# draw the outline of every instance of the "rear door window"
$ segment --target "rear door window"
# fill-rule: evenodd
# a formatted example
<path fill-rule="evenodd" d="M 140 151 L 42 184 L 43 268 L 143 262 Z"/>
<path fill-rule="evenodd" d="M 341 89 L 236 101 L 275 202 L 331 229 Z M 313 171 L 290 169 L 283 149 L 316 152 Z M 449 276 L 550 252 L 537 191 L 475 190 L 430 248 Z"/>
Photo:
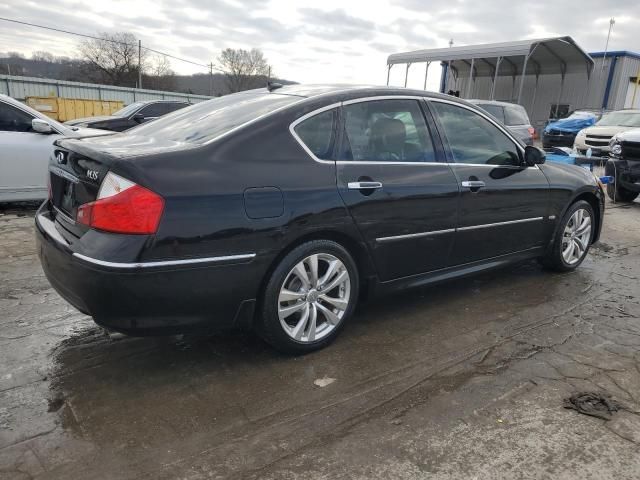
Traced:
<path fill-rule="evenodd" d="M 421 109 L 417 100 L 406 99 L 396 100 L 375 100 L 347 105 L 343 107 L 346 136 L 346 145 L 341 156 L 344 160 L 394 162 L 436 162 L 436 156 L 432 140 Z"/>
<path fill-rule="evenodd" d="M 318 114 L 306 119 L 298 124 L 294 129 L 296 134 L 302 142 L 316 158 L 321 159 L 328 160 L 332 159 L 332 154 L 334 150 L 337 113 L 337 109 L 333 109 Z"/>

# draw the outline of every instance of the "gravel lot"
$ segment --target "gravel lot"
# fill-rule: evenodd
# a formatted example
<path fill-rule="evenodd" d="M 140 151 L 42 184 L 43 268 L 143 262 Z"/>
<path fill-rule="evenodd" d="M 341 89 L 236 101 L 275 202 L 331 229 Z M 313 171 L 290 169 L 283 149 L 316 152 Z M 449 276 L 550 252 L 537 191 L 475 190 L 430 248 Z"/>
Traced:
<path fill-rule="evenodd" d="M 280 356 L 254 337 L 237 333 L 205 338 L 108 338 L 90 319 L 74 310 L 54 292 L 44 277 L 36 255 L 33 231 L 33 205 L 0 207 L 0 478 L 5 479 L 207 479 L 211 478 L 282 479 L 462 479 L 479 478 L 628 479 L 640 477 L 640 202 L 629 205 L 608 205 L 602 238 L 578 271 L 563 275 L 546 273 L 534 262 L 439 286 L 376 299 L 361 307 L 335 344 L 323 351 L 299 358 Z M 577 391 L 605 392 L 625 406 L 607 422 L 563 408 L 563 399 Z"/>

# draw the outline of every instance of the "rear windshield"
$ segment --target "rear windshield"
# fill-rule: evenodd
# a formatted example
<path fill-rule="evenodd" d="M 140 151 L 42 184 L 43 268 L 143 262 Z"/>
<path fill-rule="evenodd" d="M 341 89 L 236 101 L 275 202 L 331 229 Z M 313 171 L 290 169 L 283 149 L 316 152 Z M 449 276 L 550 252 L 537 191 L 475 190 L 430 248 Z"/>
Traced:
<path fill-rule="evenodd" d="M 504 112 L 503 111 L 503 107 L 499 105 L 491 104 L 478 104 L 478 106 L 484 110 L 489 113 L 498 120 L 503 123 L 505 122 Z"/>
<path fill-rule="evenodd" d="M 183 143 L 203 144 L 237 127 L 262 115 L 272 112 L 277 109 L 301 100 L 299 96 L 282 95 L 261 91 L 259 92 L 240 93 L 228 95 L 196 104 L 169 114 L 153 121 L 128 130 L 125 134 L 159 137 L 168 140 Z"/>
<path fill-rule="evenodd" d="M 529 125 L 529 119 L 527 114 L 524 108 L 519 107 L 515 106 L 509 106 L 505 108 L 506 125 Z"/>

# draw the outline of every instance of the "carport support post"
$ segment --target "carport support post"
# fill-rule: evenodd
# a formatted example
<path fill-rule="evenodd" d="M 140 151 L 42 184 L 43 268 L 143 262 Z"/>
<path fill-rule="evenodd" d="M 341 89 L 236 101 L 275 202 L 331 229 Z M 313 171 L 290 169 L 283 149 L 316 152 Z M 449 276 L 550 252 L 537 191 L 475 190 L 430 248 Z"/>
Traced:
<path fill-rule="evenodd" d="M 536 79 L 535 84 L 532 101 L 531 105 L 530 110 L 532 112 L 532 116 L 533 114 L 537 93 L 538 86 L 539 80 L 539 76 L 540 75 L 536 74 Z"/>
<path fill-rule="evenodd" d="M 517 99 L 517 103 L 520 104 L 522 95 L 525 78 L 526 74 L 526 70 L 529 58 L 528 54 L 525 58 L 523 66 L 522 74 L 521 75 L 521 79 L 518 96 Z"/>
<path fill-rule="evenodd" d="M 475 58 L 472 58 L 471 61 L 470 72 L 469 79 L 467 87 L 466 98 L 468 99 L 470 98 L 471 86 L 473 79 L 473 75 L 475 60 Z"/>
<path fill-rule="evenodd" d="M 565 79 L 565 72 L 563 71 L 561 75 L 561 83 L 559 92 L 556 104 L 556 108 L 554 114 L 554 116 L 557 120 L 558 115 L 559 105 L 559 103 L 561 99 L 563 91 Z"/>
<path fill-rule="evenodd" d="M 491 100 L 495 100 L 495 89 L 501 61 L 502 61 L 502 57 L 497 57 L 496 65 L 494 75 L 491 92 Z"/>
<path fill-rule="evenodd" d="M 411 63 L 407 63 L 406 67 L 405 76 L 404 86 L 406 89 L 407 85 L 408 77 L 408 72 L 411 65 Z"/>
<path fill-rule="evenodd" d="M 423 90 L 425 90 L 426 92 L 427 82 L 428 70 L 431 62 L 427 62 L 426 64 L 424 81 L 424 85 Z"/>

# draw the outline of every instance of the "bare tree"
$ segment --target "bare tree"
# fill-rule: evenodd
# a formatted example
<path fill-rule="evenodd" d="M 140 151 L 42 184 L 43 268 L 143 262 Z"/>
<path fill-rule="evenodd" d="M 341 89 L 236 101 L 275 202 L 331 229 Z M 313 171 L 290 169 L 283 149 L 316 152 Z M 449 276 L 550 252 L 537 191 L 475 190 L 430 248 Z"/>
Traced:
<path fill-rule="evenodd" d="M 145 87 L 156 90 L 174 90 L 176 87 L 176 73 L 171 69 L 171 64 L 167 57 L 163 55 L 159 55 L 152 58 L 148 63 L 147 73 L 145 76 L 146 81 L 142 82 L 147 86 Z"/>
<path fill-rule="evenodd" d="M 31 57 L 32 60 L 39 62 L 46 62 L 51 63 L 55 62 L 56 59 L 54 55 L 49 52 L 45 51 L 33 51 Z"/>
<path fill-rule="evenodd" d="M 82 41 L 79 46 L 79 51 L 85 61 L 99 73 L 100 80 L 105 83 L 122 86 L 134 86 L 136 81 L 138 72 L 138 42 L 133 34 L 126 32 L 119 32 L 111 34 L 102 32 L 97 39 L 90 39 Z M 142 51 L 142 67 L 144 71 L 145 52 Z"/>
<path fill-rule="evenodd" d="M 249 50 L 228 48 L 223 50 L 218 58 L 221 70 L 223 70 L 228 88 L 232 92 L 237 92 L 257 87 L 259 83 L 264 80 L 269 71 L 269 66 L 262 52 L 258 49 L 253 49 Z"/>

